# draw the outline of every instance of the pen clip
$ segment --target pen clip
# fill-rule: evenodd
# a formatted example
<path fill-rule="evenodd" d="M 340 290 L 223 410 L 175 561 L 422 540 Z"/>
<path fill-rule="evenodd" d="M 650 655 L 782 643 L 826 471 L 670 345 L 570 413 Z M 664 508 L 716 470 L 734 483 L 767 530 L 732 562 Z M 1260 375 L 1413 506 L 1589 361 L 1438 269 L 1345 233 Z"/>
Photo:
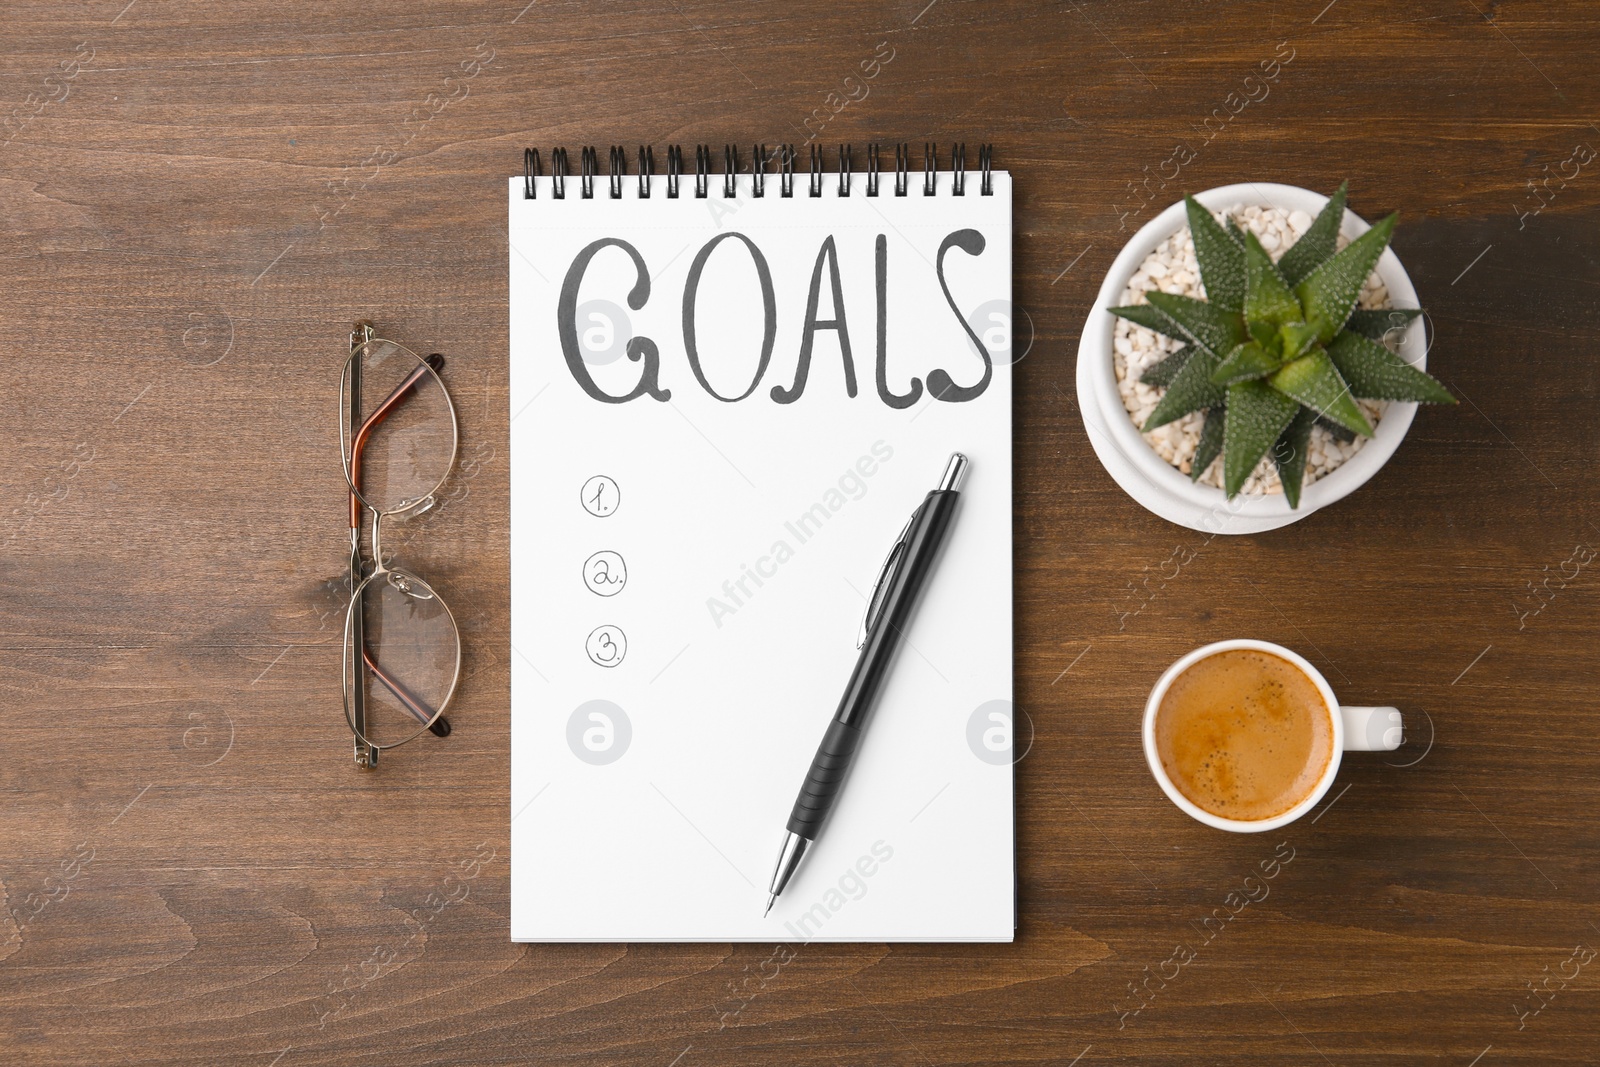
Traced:
<path fill-rule="evenodd" d="M 919 509 L 908 520 L 889 551 L 881 567 L 865 609 L 858 636 L 857 650 L 862 649 L 877 621 L 876 615 L 880 614 L 884 593 L 905 551 L 907 535 L 916 519 Z"/>

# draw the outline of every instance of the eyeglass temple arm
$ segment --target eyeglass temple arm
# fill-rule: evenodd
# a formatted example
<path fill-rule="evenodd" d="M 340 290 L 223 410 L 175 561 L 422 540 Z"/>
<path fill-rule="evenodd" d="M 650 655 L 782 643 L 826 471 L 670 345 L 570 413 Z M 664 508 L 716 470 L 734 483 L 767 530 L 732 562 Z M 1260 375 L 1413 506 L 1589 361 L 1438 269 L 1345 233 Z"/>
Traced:
<path fill-rule="evenodd" d="M 357 682 L 349 693 L 351 724 L 355 731 L 354 758 L 358 766 L 368 769 L 375 767 L 380 750 L 364 740 L 367 729 L 365 676 L 361 662 L 353 662 L 353 672 Z M 353 520 L 350 530 L 349 580 L 352 595 L 359 589 L 362 577 L 361 534 L 356 494 L 352 491 L 350 501 Z M 352 427 L 360 420 L 362 384 L 360 359 L 353 359 L 349 365 L 349 405 L 346 424 Z M 359 602 L 352 605 L 347 633 L 354 638 L 354 646 L 365 652 L 364 610 Z M 369 322 L 358 322 L 350 335 L 351 354 L 375 336 L 375 330 Z M 345 654 L 348 660 L 354 658 L 351 649 L 347 647 Z"/>
<path fill-rule="evenodd" d="M 436 718 L 434 713 L 421 701 L 412 694 L 397 680 L 393 678 L 374 661 L 367 649 L 363 645 L 363 657 L 367 668 L 406 708 L 415 717 L 429 726 L 430 731 L 441 737 L 449 735 L 450 729 L 448 722 L 441 716 Z"/>
<path fill-rule="evenodd" d="M 360 484 L 362 457 L 365 445 L 371 433 L 428 372 L 429 367 L 435 373 L 439 372 L 445 364 L 445 357 L 438 352 L 425 357 L 426 367 L 420 365 L 414 369 L 364 421 L 352 438 L 351 446 L 350 476 L 353 489 L 350 494 L 350 526 L 352 530 L 359 528 L 361 517 L 361 501 L 355 490 Z"/>

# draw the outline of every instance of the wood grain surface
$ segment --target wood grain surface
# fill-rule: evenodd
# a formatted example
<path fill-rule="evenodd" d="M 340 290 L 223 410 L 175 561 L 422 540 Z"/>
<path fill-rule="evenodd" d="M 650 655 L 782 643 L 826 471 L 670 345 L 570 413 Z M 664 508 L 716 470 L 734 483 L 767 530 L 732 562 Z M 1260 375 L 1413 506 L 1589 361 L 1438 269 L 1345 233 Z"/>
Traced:
<path fill-rule="evenodd" d="M 1560 178 L 1578 146 L 1600 147 L 1600 8 L 1530 0 L 1154 2 L 640 3 L 227 3 L 20 0 L 7 6 L 0 48 L 0 614 L 0 1062 L 31 1065 L 794 1064 L 1594 1064 L 1600 1059 L 1600 814 L 1595 617 L 1600 608 L 1597 511 L 1600 170 Z M 1016 396 L 1016 697 L 1033 739 L 1017 776 L 1019 938 L 1000 946 L 804 945 L 779 968 L 769 946 L 529 946 L 508 941 L 507 310 L 504 183 L 528 145 L 803 142 L 818 129 L 823 143 L 991 141 L 1016 182 L 1016 299 L 1033 326 Z M 1090 451 L 1072 386 L 1078 333 L 1103 273 L 1131 230 L 1184 192 L 1255 178 L 1330 189 L 1346 177 L 1363 216 L 1403 212 L 1396 246 L 1432 316 L 1432 368 L 1463 403 L 1422 412 L 1393 462 L 1348 500 L 1271 535 L 1208 539 L 1150 516 L 1113 485 Z M 343 337 L 358 316 L 423 349 L 445 351 L 471 470 L 404 548 L 410 562 L 451 592 L 467 645 L 451 738 L 418 740 L 375 775 L 354 771 L 338 700 L 344 494 L 335 417 Z M 1139 708 L 1162 668 L 1200 642 L 1253 635 L 1299 649 L 1353 702 L 1394 702 L 1411 716 L 1411 741 L 1395 756 L 1348 759 L 1332 803 L 1277 835 L 1225 835 L 1192 823 L 1157 791 L 1139 752 Z M 861 100 L 829 102 L 884 41 L 894 51 Z M 1247 75 L 1291 52 L 1265 97 Z"/>

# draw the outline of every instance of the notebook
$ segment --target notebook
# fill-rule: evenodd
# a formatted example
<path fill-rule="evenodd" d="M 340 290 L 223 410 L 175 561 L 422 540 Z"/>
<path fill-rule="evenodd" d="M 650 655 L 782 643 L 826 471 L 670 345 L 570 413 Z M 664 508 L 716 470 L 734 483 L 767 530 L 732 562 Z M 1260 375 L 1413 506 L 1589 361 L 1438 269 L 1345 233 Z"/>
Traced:
<path fill-rule="evenodd" d="M 537 153 L 509 184 L 511 667 L 511 938 L 523 941 L 1011 941 L 1015 927 L 1012 752 L 1011 183 L 1008 174 L 954 160 L 917 166 L 903 147 L 893 170 L 878 167 L 876 150 L 795 167 L 791 149 L 757 163 L 699 149 L 692 172 L 676 148 L 654 175 L 653 150 L 612 151 L 609 168 L 588 148 L 575 175 L 558 149 L 546 174 Z M 770 915 L 762 918 L 768 884 L 794 798 L 855 664 L 862 612 L 888 548 L 956 450 L 971 458 L 961 504 L 829 822 Z"/>

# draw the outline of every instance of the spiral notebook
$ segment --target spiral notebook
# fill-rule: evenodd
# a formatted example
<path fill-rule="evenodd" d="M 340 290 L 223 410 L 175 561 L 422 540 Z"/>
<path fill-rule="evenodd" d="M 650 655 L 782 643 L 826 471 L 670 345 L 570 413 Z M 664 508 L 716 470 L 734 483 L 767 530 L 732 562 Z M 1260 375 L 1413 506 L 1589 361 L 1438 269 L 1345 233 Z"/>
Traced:
<path fill-rule="evenodd" d="M 576 170 L 559 149 L 546 162 L 533 152 L 509 188 L 511 533 L 511 938 L 528 941 L 1010 941 L 1014 922 L 1011 521 L 1011 179 L 983 153 L 969 172 L 963 149 L 944 162 L 900 147 L 891 170 L 873 149 L 798 162 L 792 149 L 741 161 L 735 151 L 667 151 L 659 174 L 652 150 L 583 154 Z M 956 450 L 972 459 L 960 509 L 828 825 L 769 917 L 762 916 L 770 874 L 794 798 L 855 663 L 857 629 L 884 555 Z"/>

